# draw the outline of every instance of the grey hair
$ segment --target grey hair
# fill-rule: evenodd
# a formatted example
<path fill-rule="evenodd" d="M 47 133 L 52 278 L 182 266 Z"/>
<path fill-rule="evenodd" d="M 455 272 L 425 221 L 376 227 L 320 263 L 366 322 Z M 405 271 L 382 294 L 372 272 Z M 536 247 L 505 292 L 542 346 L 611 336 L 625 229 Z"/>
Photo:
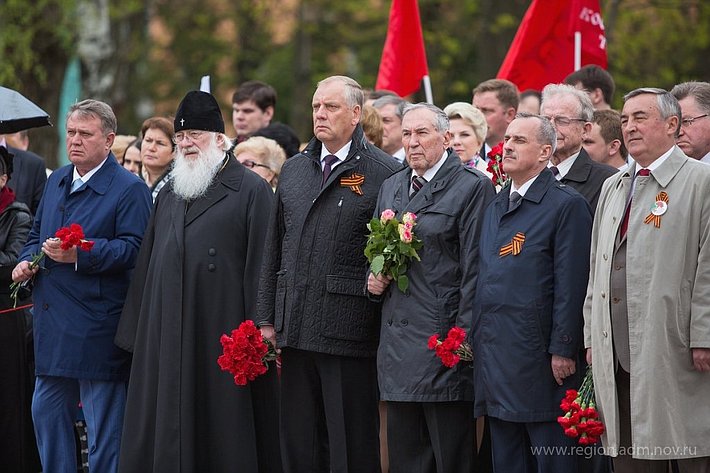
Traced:
<path fill-rule="evenodd" d="M 441 133 L 444 133 L 449 130 L 450 123 L 446 114 L 437 106 L 425 102 L 421 102 L 416 104 L 406 104 L 403 111 L 403 118 L 408 113 L 414 110 L 425 109 L 434 113 L 434 117 L 433 124 L 436 130 Z"/>
<path fill-rule="evenodd" d="M 521 118 L 525 119 L 530 118 L 537 119 L 539 123 L 539 129 L 536 138 L 538 142 L 543 145 L 551 145 L 551 155 L 555 153 L 557 140 L 556 130 L 552 122 L 542 116 L 533 114 L 526 112 L 518 112 L 515 117 L 516 119 Z"/>
<path fill-rule="evenodd" d="M 675 85 L 670 93 L 679 101 L 687 97 L 691 97 L 695 99 L 700 108 L 706 113 L 710 113 L 710 82 L 690 81 Z"/>
<path fill-rule="evenodd" d="M 325 78 L 317 83 L 317 87 L 321 87 L 322 85 L 326 85 L 333 82 L 341 82 L 344 86 L 344 97 L 349 107 L 353 108 L 358 105 L 362 109 L 364 102 L 364 93 L 362 88 L 358 82 L 349 77 L 336 75 Z"/>
<path fill-rule="evenodd" d="M 656 95 L 658 108 L 662 119 L 665 120 L 674 116 L 678 118 L 678 125 L 675 134 L 676 139 L 679 135 L 682 117 L 680 105 L 676 97 L 664 89 L 650 87 L 636 88 L 624 96 L 624 102 L 625 102 L 634 97 L 645 94 L 651 94 Z"/>
<path fill-rule="evenodd" d="M 560 96 L 572 96 L 578 101 L 579 105 L 578 111 L 579 117 L 590 123 L 593 117 L 594 108 L 590 98 L 584 91 L 577 89 L 573 86 L 566 84 L 549 84 L 543 88 L 542 94 L 541 110 L 544 108 L 545 102 L 553 97 Z"/>
<path fill-rule="evenodd" d="M 400 120 L 400 122 L 403 117 L 403 112 L 404 108 L 408 102 L 400 97 L 392 95 L 386 95 L 375 100 L 372 104 L 373 107 L 379 110 L 385 106 L 390 105 L 395 105 L 395 113 Z"/>
<path fill-rule="evenodd" d="M 84 118 L 94 117 L 100 119 L 102 131 L 105 137 L 106 136 L 111 133 L 116 133 L 117 127 L 117 119 L 111 107 L 107 104 L 98 100 L 88 99 L 71 105 L 66 115 L 67 119 L 73 114 L 76 113 L 79 117 Z"/>

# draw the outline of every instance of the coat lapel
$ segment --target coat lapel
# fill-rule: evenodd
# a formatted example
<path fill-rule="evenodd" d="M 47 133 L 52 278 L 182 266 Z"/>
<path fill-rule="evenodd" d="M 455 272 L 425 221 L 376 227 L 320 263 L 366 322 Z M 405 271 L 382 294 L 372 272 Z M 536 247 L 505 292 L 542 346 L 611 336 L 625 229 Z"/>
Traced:
<path fill-rule="evenodd" d="M 651 174 L 662 188 L 666 188 L 675 176 L 689 159 L 677 146 L 674 146 L 674 150 L 665 162 L 652 172 Z"/>
<path fill-rule="evenodd" d="M 592 163 L 591 159 L 583 147 L 568 172 L 561 181 L 563 182 L 570 181 L 578 183 L 583 183 L 587 181 L 591 172 L 592 167 Z"/>

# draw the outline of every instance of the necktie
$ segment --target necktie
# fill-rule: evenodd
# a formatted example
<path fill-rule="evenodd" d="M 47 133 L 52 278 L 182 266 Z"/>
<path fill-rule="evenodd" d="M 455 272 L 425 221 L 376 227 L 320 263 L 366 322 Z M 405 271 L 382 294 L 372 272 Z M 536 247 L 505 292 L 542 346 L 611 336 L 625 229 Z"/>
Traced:
<path fill-rule="evenodd" d="M 72 182 L 71 187 L 70 193 L 73 193 L 77 191 L 84 183 L 82 179 L 80 178 L 78 178 Z"/>
<path fill-rule="evenodd" d="M 322 183 L 322 187 L 324 186 L 332 170 L 332 165 L 339 160 L 336 156 L 332 155 L 327 155 L 324 159 L 324 163 Z"/>
<path fill-rule="evenodd" d="M 558 179 L 560 174 L 559 169 L 555 166 L 551 166 L 549 169 L 553 174 L 556 179 Z"/>
<path fill-rule="evenodd" d="M 631 202 L 633 198 L 633 194 L 626 208 L 625 212 L 620 229 L 620 238 L 623 239 L 626 234 L 628 227 L 630 212 Z M 637 172 L 637 176 L 650 176 L 650 170 L 646 169 L 641 169 Z M 632 190 L 634 184 L 632 181 Z"/>
<path fill-rule="evenodd" d="M 411 188 L 410 193 L 410 198 L 414 197 L 421 189 L 427 181 L 425 178 L 418 176 L 414 175 L 416 176 L 412 176 Z"/>
<path fill-rule="evenodd" d="M 509 200 L 508 211 L 509 211 L 514 208 L 517 203 L 522 199 L 522 196 L 517 191 L 513 191 L 510 195 Z"/>

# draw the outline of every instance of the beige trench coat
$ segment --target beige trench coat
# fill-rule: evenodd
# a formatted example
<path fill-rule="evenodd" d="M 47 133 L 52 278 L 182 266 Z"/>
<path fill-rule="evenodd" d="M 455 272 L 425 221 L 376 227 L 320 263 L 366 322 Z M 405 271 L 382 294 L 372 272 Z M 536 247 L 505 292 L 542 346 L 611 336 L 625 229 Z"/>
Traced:
<path fill-rule="evenodd" d="M 634 446 L 633 457 L 643 459 L 662 459 L 710 456 L 710 373 L 694 371 L 691 347 L 710 347 L 710 166 L 689 158 L 676 146 L 670 157 L 647 177 L 638 177 L 630 215 L 627 237 L 627 294 L 630 347 L 632 437 Z M 609 294 L 615 239 L 620 227 L 631 182 L 631 169 L 623 171 L 609 178 L 603 185 L 593 227 L 590 276 L 584 310 L 585 324 L 585 347 L 591 347 L 597 405 L 607 430 L 602 439 L 608 455 L 617 456 L 619 447 L 619 427 Z M 661 191 L 668 193 L 667 211 L 661 217 L 660 229 L 644 222 Z"/>

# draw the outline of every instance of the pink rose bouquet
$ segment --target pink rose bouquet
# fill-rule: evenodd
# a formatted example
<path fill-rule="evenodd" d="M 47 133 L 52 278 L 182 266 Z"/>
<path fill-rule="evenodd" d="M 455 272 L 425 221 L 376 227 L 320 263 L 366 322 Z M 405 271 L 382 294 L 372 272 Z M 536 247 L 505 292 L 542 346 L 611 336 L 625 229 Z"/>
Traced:
<path fill-rule="evenodd" d="M 370 264 L 370 271 L 376 275 L 383 274 L 396 280 L 398 288 L 403 292 L 407 290 L 409 282 L 406 272 L 409 264 L 412 259 L 420 260 L 417 250 L 422 247 L 422 242 L 415 236 L 413 229 L 416 224 L 416 215 L 408 212 L 403 215 L 401 222 L 397 219 L 394 211 L 390 209 L 384 209 L 379 219 L 373 218 L 367 226 L 370 232 L 364 252 Z"/>

